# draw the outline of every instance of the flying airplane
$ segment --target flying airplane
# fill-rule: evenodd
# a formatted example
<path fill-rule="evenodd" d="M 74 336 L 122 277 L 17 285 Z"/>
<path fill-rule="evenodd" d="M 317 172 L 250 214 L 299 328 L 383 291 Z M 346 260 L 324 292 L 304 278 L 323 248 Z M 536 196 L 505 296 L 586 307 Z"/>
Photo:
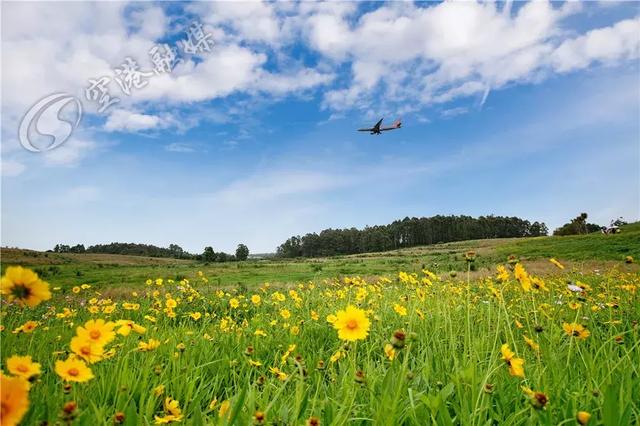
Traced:
<path fill-rule="evenodd" d="M 370 128 L 358 129 L 358 131 L 366 131 L 371 133 L 369 134 L 375 134 L 380 135 L 382 131 L 394 130 L 397 129 L 401 128 L 401 121 L 402 120 L 398 119 L 390 126 L 392 127 L 382 127 L 381 129 L 381 126 L 383 119 L 381 119 L 373 126 L 375 127 Z"/>

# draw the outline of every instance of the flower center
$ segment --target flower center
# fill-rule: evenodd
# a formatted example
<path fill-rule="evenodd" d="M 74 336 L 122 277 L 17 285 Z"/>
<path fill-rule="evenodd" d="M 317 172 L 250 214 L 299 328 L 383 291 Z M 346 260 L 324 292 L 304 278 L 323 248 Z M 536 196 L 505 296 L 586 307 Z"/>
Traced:
<path fill-rule="evenodd" d="M 23 373 L 29 372 L 28 371 L 28 367 L 26 365 L 22 364 L 18 366 L 17 365 L 17 370 Z"/>
<path fill-rule="evenodd" d="M 89 355 L 91 354 L 91 350 L 89 346 L 83 346 L 80 350 L 83 355 Z"/>
<path fill-rule="evenodd" d="M 76 368 L 72 368 L 68 370 L 68 374 L 71 376 L 78 376 L 79 374 L 79 370 Z"/>
<path fill-rule="evenodd" d="M 100 338 L 101 334 L 102 333 L 98 330 L 93 330 L 90 332 L 90 336 L 92 339 L 96 339 Z"/>
<path fill-rule="evenodd" d="M 356 320 L 354 319 L 352 319 L 347 322 L 347 328 L 351 329 L 352 330 L 357 328 L 358 326 L 358 324 Z"/>
<path fill-rule="evenodd" d="M 31 289 L 22 284 L 16 284 L 11 290 L 12 295 L 16 298 L 19 299 L 27 299 L 31 294 Z"/>

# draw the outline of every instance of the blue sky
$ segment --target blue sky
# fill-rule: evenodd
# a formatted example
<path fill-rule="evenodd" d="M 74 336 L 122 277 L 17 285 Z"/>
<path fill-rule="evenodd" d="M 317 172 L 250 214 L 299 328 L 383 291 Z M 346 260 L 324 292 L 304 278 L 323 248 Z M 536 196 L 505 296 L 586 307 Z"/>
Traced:
<path fill-rule="evenodd" d="M 231 252 L 239 242 L 247 244 L 252 252 L 269 252 L 290 236 L 329 228 L 384 224 L 403 217 L 441 214 L 510 215 L 546 222 L 552 230 L 584 210 L 600 225 L 620 216 L 632 221 L 640 218 L 640 68 L 640 20 L 634 3 L 481 3 L 160 3 L 2 3 L 2 245 L 46 250 L 58 243 L 142 242 L 165 246 L 173 242 L 194 253 L 208 246 Z M 149 78 L 148 85 L 125 97 L 113 82 L 109 90 L 122 101 L 101 114 L 83 95 L 88 79 L 110 74 L 128 55 L 149 71 L 148 49 L 160 42 L 176 43 L 184 37 L 184 27 L 196 18 L 216 40 L 211 52 L 188 57 L 170 73 Z M 82 100 L 85 111 L 81 124 L 63 145 L 48 152 L 30 153 L 21 147 L 16 134 L 22 116 L 39 99 L 56 92 L 70 93 Z M 383 118 L 389 123 L 401 115 L 404 128 L 378 137 L 353 131 Z"/>

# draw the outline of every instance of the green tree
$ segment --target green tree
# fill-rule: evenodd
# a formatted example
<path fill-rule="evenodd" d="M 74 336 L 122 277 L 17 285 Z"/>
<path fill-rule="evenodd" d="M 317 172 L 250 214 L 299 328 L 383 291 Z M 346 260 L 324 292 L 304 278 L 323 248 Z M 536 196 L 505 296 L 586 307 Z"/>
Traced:
<path fill-rule="evenodd" d="M 246 260 L 247 259 L 249 254 L 249 250 L 247 246 L 243 244 L 239 244 L 237 247 L 235 256 L 237 260 L 242 261 Z"/>
<path fill-rule="evenodd" d="M 211 246 L 210 246 L 205 247 L 205 248 L 202 256 L 204 261 L 211 262 L 212 262 L 216 260 L 216 254 Z"/>

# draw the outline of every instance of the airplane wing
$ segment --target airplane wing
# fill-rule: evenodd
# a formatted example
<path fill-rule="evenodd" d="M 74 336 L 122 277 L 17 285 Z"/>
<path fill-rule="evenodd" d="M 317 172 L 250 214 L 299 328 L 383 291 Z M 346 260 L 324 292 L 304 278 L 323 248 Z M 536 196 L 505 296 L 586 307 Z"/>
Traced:
<path fill-rule="evenodd" d="M 357 129 L 357 131 L 372 131 L 375 129 L 371 128 L 370 129 L 364 128 L 366 129 Z"/>
<path fill-rule="evenodd" d="M 378 130 L 383 131 L 393 130 L 401 128 L 401 120 L 399 119 L 392 124 L 392 126 L 388 127 L 381 128 Z"/>

